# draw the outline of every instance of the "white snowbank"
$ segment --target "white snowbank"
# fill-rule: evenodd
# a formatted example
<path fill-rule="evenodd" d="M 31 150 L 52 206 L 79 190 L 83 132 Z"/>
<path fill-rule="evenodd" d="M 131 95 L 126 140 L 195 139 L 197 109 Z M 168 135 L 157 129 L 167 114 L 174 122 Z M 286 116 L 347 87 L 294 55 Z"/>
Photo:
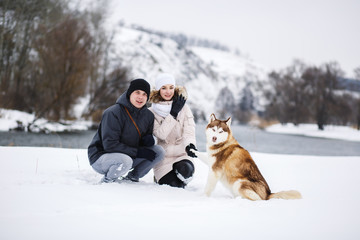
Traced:
<path fill-rule="evenodd" d="M 40 118 L 32 125 L 31 130 L 33 132 L 38 132 L 42 131 L 49 132 L 54 132 L 75 131 L 86 130 L 93 124 L 89 121 L 82 120 L 70 121 L 62 121 L 62 123 L 50 122 L 46 119 Z M 25 127 L 24 131 L 29 123 L 33 122 L 35 118 L 35 115 L 15 110 L 1 109 L 0 107 L 0 131 L 8 131 L 12 129 L 16 128 L 20 126 Z"/>
<path fill-rule="evenodd" d="M 239 198 L 233 199 L 228 192 L 219 184 L 210 198 L 204 196 L 203 191 L 207 174 L 207 166 L 196 160 L 196 172 L 193 180 L 186 189 L 179 189 L 153 184 L 153 172 L 145 176 L 140 183 L 115 183 L 98 185 L 101 176 L 93 171 L 89 165 L 85 149 L 38 148 L 24 147 L 0 147 L 0 186 L 1 190 L 0 207 L 0 238 L 5 240 L 42 239 L 161 239 L 237 239 L 360 239 L 360 229 L 358 225 L 360 219 L 360 189 L 357 185 L 360 181 L 360 157 L 320 157 L 251 153 L 273 192 L 290 189 L 297 189 L 303 194 L 303 200 L 275 200 L 254 202 Z"/>
<path fill-rule="evenodd" d="M 299 124 L 297 127 L 293 124 L 287 124 L 283 125 L 279 124 L 275 124 L 265 129 L 266 131 L 275 133 L 290 134 L 307 136 L 312 137 L 317 137 L 334 139 L 338 139 L 350 141 L 360 141 L 360 131 L 356 130 L 356 129 L 344 126 L 339 126 L 327 125 L 323 131 L 319 130 L 316 124 Z"/>

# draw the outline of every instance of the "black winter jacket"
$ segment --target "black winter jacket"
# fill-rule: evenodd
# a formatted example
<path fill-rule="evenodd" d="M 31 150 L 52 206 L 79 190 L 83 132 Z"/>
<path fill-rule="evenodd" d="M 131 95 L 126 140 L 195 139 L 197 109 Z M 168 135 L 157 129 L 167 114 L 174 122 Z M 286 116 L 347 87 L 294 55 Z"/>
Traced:
<path fill-rule="evenodd" d="M 88 148 L 88 157 L 91 165 L 102 155 L 106 153 L 112 153 L 116 152 L 123 153 L 135 159 L 139 147 L 140 137 L 138 132 L 132 121 L 124 108 L 124 105 L 126 107 L 140 130 L 141 136 L 152 134 L 153 131 L 154 117 L 153 113 L 145 106 L 140 109 L 134 107 L 126 96 L 126 91 L 118 99 L 115 104 L 104 111 L 99 127 Z"/>

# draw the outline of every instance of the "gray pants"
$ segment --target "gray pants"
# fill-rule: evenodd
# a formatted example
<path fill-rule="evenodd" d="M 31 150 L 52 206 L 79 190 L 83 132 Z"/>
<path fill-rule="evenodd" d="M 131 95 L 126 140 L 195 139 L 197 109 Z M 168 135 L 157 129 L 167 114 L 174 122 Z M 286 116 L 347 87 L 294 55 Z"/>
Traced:
<path fill-rule="evenodd" d="M 127 174 L 132 167 L 134 169 L 129 173 L 132 177 L 137 178 L 141 178 L 147 174 L 154 166 L 164 158 L 165 152 L 163 148 L 159 145 L 155 145 L 148 148 L 152 150 L 156 153 L 155 159 L 152 161 L 142 158 L 137 158 L 133 159 L 129 156 L 125 154 L 121 153 L 111 153 L 103 154 L 96 162 L 92 164 L 93 169 L 97 172 L 101 174 L 105 175 L 106 178 L 111 179 L 116 179 Z"/>

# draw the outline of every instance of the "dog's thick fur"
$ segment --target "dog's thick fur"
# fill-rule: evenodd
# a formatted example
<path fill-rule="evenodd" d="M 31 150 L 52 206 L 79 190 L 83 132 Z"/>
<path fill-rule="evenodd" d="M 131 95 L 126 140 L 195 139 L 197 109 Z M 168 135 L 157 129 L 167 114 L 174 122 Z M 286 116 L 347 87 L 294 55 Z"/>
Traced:
<path fill-rule="evenodd" d="M 209 171 L 207 183 L 205 189 L 205 195 L 210 196 L 216 185 L 219 179 L 230 190 L 235 197 L 240 196 L 252 200 L 268 200 L 273 198 L 292 199 L 297 199 L 301 198 L 301 194 L 297 191 L 293 190 L 289 191 L 284 191 L 276 193 L 271 193 L 270 188 L 247 150 L 240 146 L 239 144 L 233 136 L 230 128 L 231 118 L 229 118 L 225 121 L 217 119 L 213 113 L 206 128 L 207 146 L 207 153 L 192 150 L 199 158 L 209 166 Z"/>

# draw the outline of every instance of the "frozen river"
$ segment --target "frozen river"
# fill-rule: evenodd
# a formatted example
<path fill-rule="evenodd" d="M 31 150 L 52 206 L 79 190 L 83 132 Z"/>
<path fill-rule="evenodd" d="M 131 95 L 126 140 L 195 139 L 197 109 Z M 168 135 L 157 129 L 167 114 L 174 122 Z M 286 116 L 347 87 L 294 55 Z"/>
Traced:
<path fill-rule="evenodd" d="M 360 142 L 354 142 L 321 138 L 316 138 L 300 136 L 271 133 L 258 129 L 247 126 L 235 125 L 232 128 L 235 138 L 239 141 L 240 145 L 251 152 L 273 153 L 284 154 L 308 155 L 323 156 L 360 156 Z M 81 132 L 50 134 L 15 132 L 0 132 L 0 146 L 36 146 L 51 147 L 74 148 L 87 148 L 87 147 L 96 131 L 85 131 Z M 205 135 L 204 131 L 206 124 L 197 124 L 196 130 L 197 138 L 197 146 L 200 151 L 205 151 Z"/>

